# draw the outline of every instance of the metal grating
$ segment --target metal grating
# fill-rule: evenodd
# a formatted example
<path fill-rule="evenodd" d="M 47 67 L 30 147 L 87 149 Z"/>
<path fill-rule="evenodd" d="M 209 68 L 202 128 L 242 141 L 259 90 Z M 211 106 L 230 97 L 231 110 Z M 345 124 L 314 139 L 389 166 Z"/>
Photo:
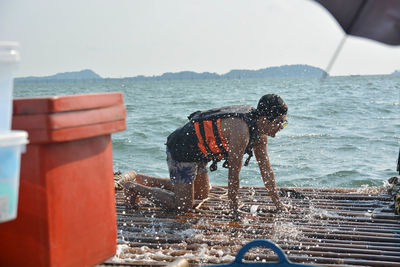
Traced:
<path fill-rule="evenodd" d="M 293 204 L 297 208 L 289 213 L 276 213 L 265 188 L 251 187 L 244 187 L 240 189 L 241 210 L 248 212 L 253 216 L 240 222 L 233 221 L 228 211 L 227 187 L 214 186 L 207 200 L 196 203 L 196 207 L 191 213 L 179 214 L 168 213 L 153 206 L 149 201 L 142 199 L 139 210 L 125 210 L 122 192 L 117 193 L 118 255 L 103 264 L 108 265 L 141 265 L 154 266 L 165 265 L 179 257 L 184 258 L 192 265 L 202 265 L 232 262 L 238 250 L 249 241 L 262 238 L 272 240 L 284 250 L 292 262 L 332 266 L 356 265 L 361 266 L 400 266 L 400 216 L 395 215 L 388 207 L 392 202 L 391 198 L 375 189 L 338 189 L 282 188 L 284 202 Z M 270 251 L 261 248 L 252 250 L 245 255 L 248 261 L 269 261 L 278 259 Z"/>

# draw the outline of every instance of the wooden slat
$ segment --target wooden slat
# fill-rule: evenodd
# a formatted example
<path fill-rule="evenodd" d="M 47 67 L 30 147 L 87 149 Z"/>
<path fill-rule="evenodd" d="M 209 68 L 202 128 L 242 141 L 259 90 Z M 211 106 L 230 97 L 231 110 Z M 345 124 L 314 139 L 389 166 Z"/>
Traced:
<path fill-rule="evenodd" d="M 294 262 L 330 266 L 400 266 L 400 217 L 396 215 L 387 207 L 391 202 L 390 196 L 383 194 L 377 189 L 369 189 L 365 191 L 354 189 L 282 188 L 286 190 L 295 190 L 298 194 L 294 198 L 282 197 L 283 201 L 291 204 L 296 208 L 288 213 L 276 213 L 272 202 L 264 188 L 252 187 L 244 187 L 240 189 L 239 196 L 242 211 L 249 212 L 257 207 L 254 219 L 241 222 L 233 221 L 228 210 L 227 188 L 222 186 L 214 186 L 211 190 L 209 198 L 200 205 L 191 212 L 183 214 L 168 213 L 157 208 L 148 200 L 142 199 L 138 210 L 129 210 L 125 208 L 122 192 L 116 194 L 117 210 L 118 244 L 123 253 L 102 265 L 115 265 L 119 263 L 126 265 L 160 266 L 183 256 L 193 265 L 201 265 L 231 262 L 240 248 L 251 240 L 263 238 L 272 240 L 286 252 L 290 260 Z M 277 257 L 265 249 L 255 249 L 246 254 L 247 260 L 273 260 Z"/>

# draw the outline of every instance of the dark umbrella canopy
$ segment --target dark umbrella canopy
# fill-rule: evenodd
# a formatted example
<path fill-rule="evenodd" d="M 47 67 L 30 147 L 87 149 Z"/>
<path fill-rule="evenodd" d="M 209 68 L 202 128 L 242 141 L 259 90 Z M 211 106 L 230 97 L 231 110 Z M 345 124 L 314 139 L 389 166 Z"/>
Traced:
<path fill-rule="evenodd" d="M 335 18 L 347 34 L 367 38 L 391 45 L 400 45 L 400 0 L 315 0 L 327 9 Z"/>

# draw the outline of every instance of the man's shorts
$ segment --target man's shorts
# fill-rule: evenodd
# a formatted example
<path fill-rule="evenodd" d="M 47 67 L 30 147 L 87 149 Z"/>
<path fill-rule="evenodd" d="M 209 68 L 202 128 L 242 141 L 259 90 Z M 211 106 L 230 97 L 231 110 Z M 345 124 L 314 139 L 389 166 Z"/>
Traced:
<path fill-rule="evenodd" d="M 170 152 L 168 148 L 167 149 L 166 153 L 167 155 L 167 161 L 170 177 L 172 183 L 191 183 L 195 180 L 197 173 L 204 174 L 208 173 L 207 172 L 207 163 L 187 162 L 183 162 L 175 161 L 172 157 Z"/>

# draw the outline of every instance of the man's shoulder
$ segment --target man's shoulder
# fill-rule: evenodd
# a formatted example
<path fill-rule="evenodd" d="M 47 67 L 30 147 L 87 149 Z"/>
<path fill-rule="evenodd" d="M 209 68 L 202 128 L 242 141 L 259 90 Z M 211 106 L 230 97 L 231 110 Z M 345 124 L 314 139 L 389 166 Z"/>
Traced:
<path fill-rule="evenodd" d="M 238 117 L 232 117 L 228 118 L 223 118 L 221 121 L 221 128 L 222 132 L 226 132 L 230 135 L 234 134 L 235 135 L 240 135 L 246 137 L 250 136 L 249 135 L 249 128 L 247 123 L 242 118 Z"/>
<path fill-rule="evenodd" d="M 247 123 L 243 118 L 239 117 L 226 117 L 228 118 L 223 118 L 222 117 L 221 122 L 227 124 L 227 126 L 237 126 L 235 125 L 242 127 L 248 128 L 248 124 Z"/>

